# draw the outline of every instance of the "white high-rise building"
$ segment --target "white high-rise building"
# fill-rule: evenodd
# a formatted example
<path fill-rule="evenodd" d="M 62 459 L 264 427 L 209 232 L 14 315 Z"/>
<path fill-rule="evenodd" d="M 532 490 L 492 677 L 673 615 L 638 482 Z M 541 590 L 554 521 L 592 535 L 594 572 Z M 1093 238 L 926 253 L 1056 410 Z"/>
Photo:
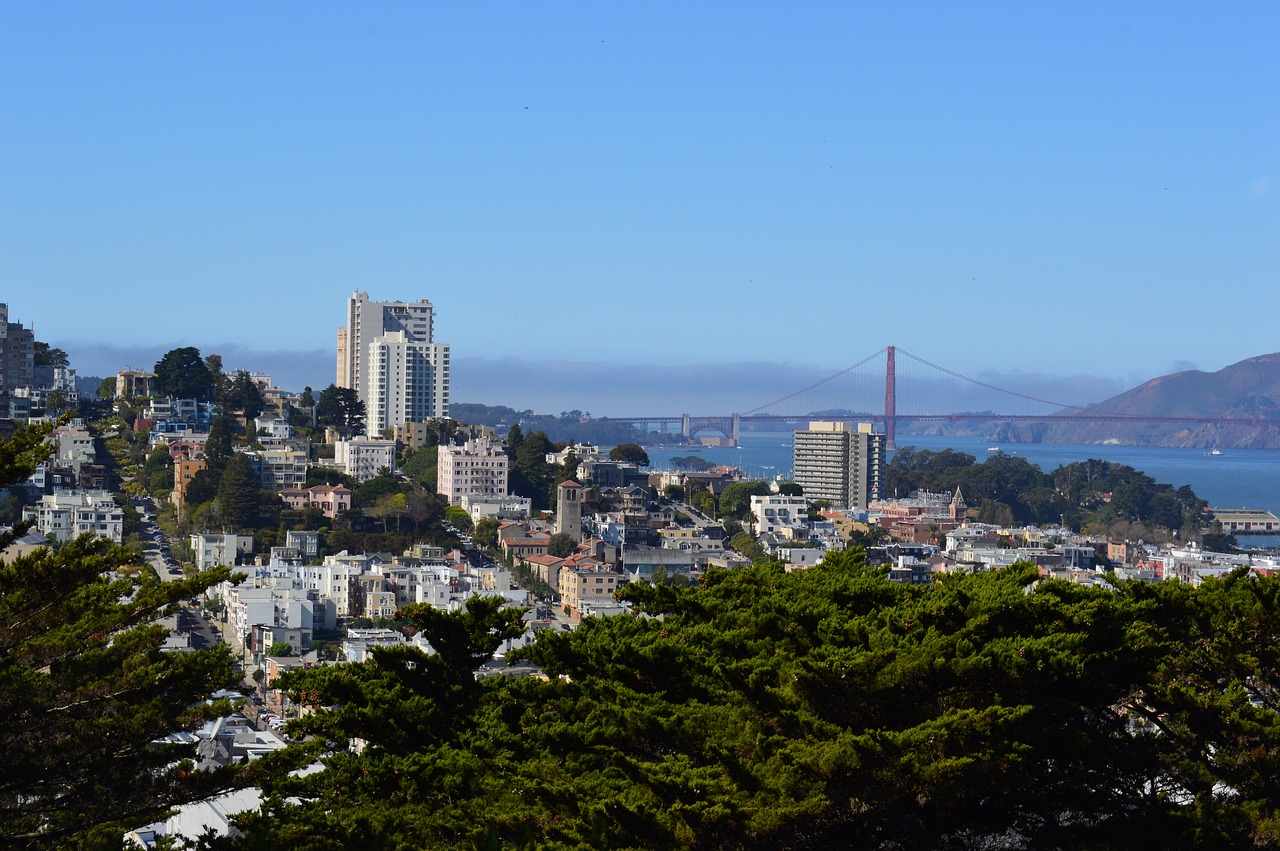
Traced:
<path fill-rule="evenodd" d="M 856 429 L 848 422 L 809 422 L 809 429 L 794 431 L 793 456 L 793 479 L 803 490 L 804 497 L 809 501 L 824 500 L 839 508 L 866 508 L 871 500 L 879 499 L 885 464 L 885 434 L 873 432 L 871 423 L 859 423 Z"/>
<path fill-rule="evenodd" d="M 367 349 L 367 379 L 362 397 L 365 401 L 367 433 L 372 437 L 380 436 L 383 430 L 411 422 L 421 422 L 432 418 L 449 416 L 449 345 L 412 341 L 404 330 L 381 335 L 369 343 Z"/>
<path fill-rule="evenodd" d="M 433 344 L 434 313 L 431 303 L 425 300 L 413 302 L 374 302 L 369 300 L 367 293 L 356 291 L 348 301 L 346 326 L 338 330 L 336 384 L 340 387 L 354 389 L 367 406 L 371 405 L 367 395 L 369 383 L 371 344 L 388 335 L 403 334 L 402 343 Z M 448 374 L 447 365 L 442 371 L 445 393 L 447 397 Z"/>

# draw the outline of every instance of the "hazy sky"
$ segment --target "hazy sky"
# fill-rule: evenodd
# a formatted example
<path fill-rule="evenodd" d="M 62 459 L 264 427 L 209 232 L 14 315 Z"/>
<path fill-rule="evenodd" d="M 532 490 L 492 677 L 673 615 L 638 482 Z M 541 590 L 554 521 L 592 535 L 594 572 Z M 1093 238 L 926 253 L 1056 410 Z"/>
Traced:
<path fill-rule="evenodd" d="M 1280 311 L 1280 3 L 1258 3 L 383 3 L 5 3 L 0 14 L 0 300 L 41 338 L 66 348 L 82 375 L 147 365 L 176 344 L 221 352 L 228 366 L 268 370 L 287 388 L 334 380 L 334 335 L 353 289 L 379 300 L 428 298 L 437 306 L 437 339 L 451 344 L 456 362 L 454 400 L 622 414 L 642 394 L 655 413 L 679 401 L 741 411 L 772 398 L 764 380 L 810 380 L 893 344 L 967 375 L 1026 383 L 1048 375 L 1097 397 L 1187 365 L 1210 370 L 1278 348 L 1271 325 Z M 635 384 L 592 389 L 610 375 Z"/>

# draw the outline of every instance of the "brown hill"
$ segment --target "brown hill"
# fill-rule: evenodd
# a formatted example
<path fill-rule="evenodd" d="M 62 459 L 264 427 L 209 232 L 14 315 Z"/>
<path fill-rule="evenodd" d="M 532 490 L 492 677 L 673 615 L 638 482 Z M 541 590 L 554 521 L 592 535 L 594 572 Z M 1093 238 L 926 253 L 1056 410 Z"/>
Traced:
<path fill-rule="evenodd" d="M 1250 358 L 1212 373 L 1194 370 L 1158 377 L 1090 408 L 1095 411 L 1135 416 L 1190 417 L 1213 417 L 1240 421 L 1228 424 L 1065 422 L 1029 425 L 1001 423 L 992 439 L 1006 442 L 1093 443 L 1179 447 L 1280 449 L 1280 428 L 1251 421 L 1260 420 L 1280 421 L 1280 353 Z"/>

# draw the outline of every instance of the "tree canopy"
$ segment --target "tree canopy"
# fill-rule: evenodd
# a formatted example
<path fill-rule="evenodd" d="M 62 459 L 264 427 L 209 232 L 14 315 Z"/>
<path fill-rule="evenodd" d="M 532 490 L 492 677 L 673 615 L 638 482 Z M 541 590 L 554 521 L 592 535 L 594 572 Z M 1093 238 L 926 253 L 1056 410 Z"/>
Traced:
<path fill-rule="evenodd" d="M 979 464 L 972 455 L 951 450 L 932 451 L 907 446 L 897 451 L 886 468 L 886 492 L 903 496 L 917 489 L 948 493 L 960 487 L 968 503 L 978 507 L 978 520 L 1001 524 L 1045 524 L 1063 522 L 1075 529 L 1087 527 L 1103 532 L 1117 524 L 1140 523 L 1149 526 L 1148 539 L 1158 538 L 1160 529 L 1193 537 L 1214 525 L 1206 503 L 1188 487 L 1177 488 L 1158 482 L 1133 467 L 1095 459 L 1065 465 L 1048 474 L 1022 457 L 996 454 Z"/>
<path fill-rule="evenodd" d="M 169 631 L 155 621 L 186 599 L 229 577 L 229 569 L 217 567 L 193 579 L 164 583 L 149 571 L 133 564 L 130 550 L 86 535 L 65 544 L 0 563 L 0 718 L 0 846 L 39 848 L 118 848 L 123 831 L 162 817 L 175 804 L 200 799 L 248 782 L 240 770 L 192 771 L 190 746 L 158 745 L 157 741 L 174 732 L 193 729 L 230 710 L 227 702 L 206 703 L 210 693 L 238 681 L 226 647 L 177 653 L 162 650 Z M 11 439 L 0 439 L 0 484 L 19 482 L 34 469 L 45 428 L 21 427 Z M 0 535 L 0 546 L 11 544 L 15 533 Z"/>
<path fill-rule="evenodd" d="M 856 551 L 830 555 L 818 568 L 790 573 L 771 563 L 707 574 L 700 588 L 634 583 L 623 592 L 645 616 L 586 618 L 575 632 L 546 631 L 526 654 L 546 678 L 474 677 L 472 672 L 514 628 L 518 614 L 475 599 L 460 616 L 412 606 L 407 613 L 437 654 L 403 648 L 376 650 L 373 663 L 296 672 L 283 681 L 291 693 L 334 708 L 298 721 L 295 730 L 331 744 L 324 772 L 269 784 L 264 812 L 244 818 L 242 847 L 701 847 L 738 849 L 1264 847 L 1280 846 L 1280 581 L 1238 573 L 1202 586 L 1125 584 L 1109 589 L 1041 580 L 1033 565 L 947 578 L 928 587 L 891 583 Z"/>
<path fill-rule="evenodd" d="M 158 394 L 177 398 L 206 400 L 210 399 L 214 389 L 213 377 L 208 366 L 196 347 L 181 347 L 168 351 L 155 366 L 154 386 Z"/>
<path fill-rule="evenodd" d="M 322 391 L 316 406 L 316 420 L 317 424 L 334 428 L 347 437 L 362 432 L 364 428 L 366 413 L 365 404 L 360 400 L 356 391 L 350 388 L 342 388 L 332 384 Z"/>
<path fill-rule="evenodd" d="M 615 446 L 610 450 L 609 456 L 610 460 L 633 463 L 641 467 L 649 466 L 650 460 L 645 450 L 637 443 L 623 443 Z"/>

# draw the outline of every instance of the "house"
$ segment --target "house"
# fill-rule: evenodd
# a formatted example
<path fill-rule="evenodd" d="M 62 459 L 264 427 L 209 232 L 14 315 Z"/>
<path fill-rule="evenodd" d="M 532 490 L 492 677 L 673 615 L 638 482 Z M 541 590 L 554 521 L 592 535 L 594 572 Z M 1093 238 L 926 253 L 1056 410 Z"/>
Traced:
<path fill-rule="evenodd" d="M 334 519 L 339 514 L 351 508 L 352 490 L 340 485 L 318 485 L 308 488 L 286 488 L 280 491 L 281 498 L 289 507 L 296 510 L 309 506 L 318 507 L 327 518 Z"/>

